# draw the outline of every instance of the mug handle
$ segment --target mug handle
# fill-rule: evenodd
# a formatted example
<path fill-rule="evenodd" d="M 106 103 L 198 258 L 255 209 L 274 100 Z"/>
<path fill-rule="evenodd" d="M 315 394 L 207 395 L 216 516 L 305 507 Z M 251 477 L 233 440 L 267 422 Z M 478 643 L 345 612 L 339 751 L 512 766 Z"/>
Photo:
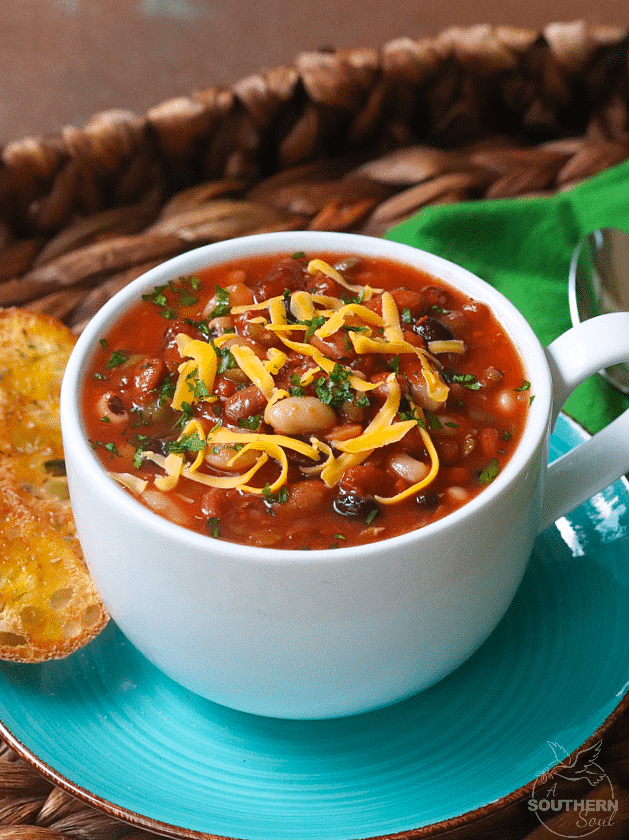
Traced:
<path fill-rule="evenodd" d="M 548 466 L 545 483 L 543 508 L 540 531 L 553 524 L 556 520 L 611 484 L 629 470 L 629 408 L 607 426 L 573 450 L 561 456 Z M 594 373 L 611 365 L 629 361 L 629 311 L 601 315 L 583 322 L 567 331 L 545 348 L 553 383 L 552 428 L 563 405 L 576 386 Z"/>

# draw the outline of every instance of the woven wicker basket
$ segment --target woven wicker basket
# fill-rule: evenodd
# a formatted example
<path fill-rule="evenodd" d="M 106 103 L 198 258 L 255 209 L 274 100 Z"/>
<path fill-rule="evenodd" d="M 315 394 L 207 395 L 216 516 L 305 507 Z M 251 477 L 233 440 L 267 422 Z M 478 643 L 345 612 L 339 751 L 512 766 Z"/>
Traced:
<path fill-rule="evenodd" d="M 157 105 L 141 118 L 119 109 L 95 115 L 84 128 L 68 127 L 58 135 L 10 141 L 0 151 L 0 305 L 16 305 L 54 314 L 78 331 L 109 296 L 149 267 L 173 255 L 205 243 L 256 232 L 292 229 L 348 230 L 376 235 L 429 204 L 549 193 L 566 188 L 629 157 L 629 38 L 623 31 L 580 24 L 551 24 L 542 33 L 487 26 L 450 30 L 431 40 L 402 38 L 375 49 L 300 54 L 293 65 L 246 78 L 229 89 L 210 88 Z M 147 840 L 155 835 L 126 826 L 61 792 L 6 748 L 0 752 L 0 839 L 23 840 Z M 556 816 L 534 830 L 524 802 L 517 799 L 490 809 L 482 819 L 438 833 L 441 838 L 545 838 L 562 832 Z M 603 760 L 619 800 L 619 812 L 602 840 L 629 836 L 629 717 L 619 714 L 605 735 Z"/>

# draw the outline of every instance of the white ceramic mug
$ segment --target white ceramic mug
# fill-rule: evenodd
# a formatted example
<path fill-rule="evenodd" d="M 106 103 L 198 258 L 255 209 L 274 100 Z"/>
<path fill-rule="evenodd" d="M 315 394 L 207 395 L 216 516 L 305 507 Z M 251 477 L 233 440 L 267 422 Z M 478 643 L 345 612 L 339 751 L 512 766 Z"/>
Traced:
<path fill-rule="evenodd" d="M 549 432 L 567 396 L 585 377 L 613 363 L 629 359 L 629 312 L 602 316 L 567 332 L 544 350 L 521 314 L 497 291 L 467 271 L 443 259 L 397 243 L 348 234 L 287 232 L 252 236 L 214 244 L 189 252 L 153 269 L 122 290 L 97 313 L 79 339 L 66 370 L 61 396 L 61 418 L 71 498 L 78 532 L 91 574 L 111 615 L 123 633 L 147 658 L 180 684 L 216 702 L 248 712 L 287 718 L 333 717 L 367 711 L 410 696 L 441 679 L 469 657 L 490 634 L 507 609 L 519 585 L 538 532 L 629 470 L 629 411 L 578 448 L 547 467 Z M 109 478 L 88 444 L 81 419 L 79 393 L 93 349 L 125 310 L 156 285 L 235 257 L 296 251 L 349 253 L 382 257 L 413 265 L 489 304 L 511 336 L 523 360 L 534 398 L 523 437 L 508 464 L 483 492 L 455 512 L 416 531 L 368 545 L 311 552 L 267 549 L 233 544 L 184 529 L 151 512 Z"/>

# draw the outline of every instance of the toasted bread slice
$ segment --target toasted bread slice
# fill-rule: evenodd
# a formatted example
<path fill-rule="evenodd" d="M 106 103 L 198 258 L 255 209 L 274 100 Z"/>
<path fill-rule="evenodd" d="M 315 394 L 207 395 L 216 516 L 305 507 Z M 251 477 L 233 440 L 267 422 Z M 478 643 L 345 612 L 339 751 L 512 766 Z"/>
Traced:
<path fill-rule="evenodd" d="M 0 312 L 0 658 L 23 662 L 37 662 L 66 656 L 92 639 L 107 622 L 108 617 L 89 575 L 77 540 L 67 491 L 59 417 L 59 394 L 64 369 L 75 340 L 71 332 L 54 318 L 17 309 L 7 309 Z"/>

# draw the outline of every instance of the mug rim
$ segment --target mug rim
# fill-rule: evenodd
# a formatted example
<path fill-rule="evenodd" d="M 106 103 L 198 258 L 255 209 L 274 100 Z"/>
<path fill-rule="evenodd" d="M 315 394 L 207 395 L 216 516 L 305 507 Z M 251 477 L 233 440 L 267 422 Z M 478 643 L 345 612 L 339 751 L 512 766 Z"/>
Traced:
<path fill-rule="evenodd" d="M 505 492 L 529 462 L 548 429 L 551 411 L 552 385 L 550 371 L 542 345 L 523 315 L 507 298 L 484 280 L 463 267 L 432 253 L 401 243 L 359 234 L 316 231 L 289 231 L 255 234 L 217 242 L 195 248 L 171 258 L 141 274 L 110 298 L 93 316 L 79 337 L 67 364 L 61 387 L 60 413 L 64 449 L 76 456 L 92 487 L 117 507 L 123 507 L 138 523 L 168 539 L 210 554 L 218 550 L 239 559 L 282 563 L 305 559 L 309 561 L 352 560 L 357 554 L 370 555 L 395 547 L 411 546 L 424 535 L 428 538 L 475 517 L 478 510 L 488 506 L 495 497 Z M 274 253 L 280 254 L 319 248 L 320 251 L 363 254 L 417 267 L 441 281 L 462 291 L 487 303 L 511 339 L 522 361 L 529 380 L 534 383 L 526 424 L 516 450 L 495 480 L 460 508 L 420 528 L 395 536 L 360 545 L 317 550 L 281 549 L 248 545 L 215 538 L 174 523 L 146 507 L 109 476 L 89 444 L 82 419 L 79 399 L 88 364 L 98 342 L 124 312 L 140 300 L 141 292 L 192 271 L 240 258 Z"/>

